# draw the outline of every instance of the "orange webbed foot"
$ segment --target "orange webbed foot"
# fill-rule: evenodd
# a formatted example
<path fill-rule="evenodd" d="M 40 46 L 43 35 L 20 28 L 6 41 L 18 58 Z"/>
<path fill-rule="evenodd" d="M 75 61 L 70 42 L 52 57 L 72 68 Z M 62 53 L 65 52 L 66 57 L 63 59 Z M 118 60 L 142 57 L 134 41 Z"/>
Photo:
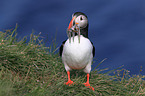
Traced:
<path fill-rule="evenodd" d="M 87 87 L 91 85 L 90 84 L 86 82 L 86 83 L 83 84 Z"/>
<path fill-rule="evenodd" d="M 84 85 L 94 91 L 94 89 L 91 85 L 90 87 L 90 84 L 86 82 L 85 84 L 84 82 Z"/>
<path fill-rule="evenodd" d="M 70 78 L 70 73 L 71 72 L 67 71 L 68 77 L 68 82 L 67 82 L 64 84 L 71 86 L 69 85 L 73 84 L 73 80 L 72 82 Z"/>
<path fill-rule="evenodd" d="M 83 84 L 85 85 L 85 86 L 90 88 L 90 89 L 94 91 L 94 89 L 91 85 L 90 87 L 89 80 L 89 74 L 87 74 L 87 82 Z"/>
<path fill-rule="evenodd" d="M 73 84 L 73 81 L 69 80 L 67 80 L 69 81 L 64 84 L 71 86 L 69 85 Z"/>

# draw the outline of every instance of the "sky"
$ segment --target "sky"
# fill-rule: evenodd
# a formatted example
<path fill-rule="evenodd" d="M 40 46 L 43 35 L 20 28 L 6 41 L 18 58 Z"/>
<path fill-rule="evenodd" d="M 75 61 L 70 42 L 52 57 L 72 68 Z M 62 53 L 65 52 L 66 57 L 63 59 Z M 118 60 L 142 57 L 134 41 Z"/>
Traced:
<path fill-rule="evenodd" d="M 25 36 L 29 37 L 33 30 L 36 35 L 41 32 L 42 38 L 46 44 L 46 46 L 50 46 L 50 45 L 56 36 L 57 47 L 59 47 L 63 41 L 67 39 L 66 30 L 74 12 L 78 12 L 79 11 L 84 13 L 88 16 L 89 24 L 89 38 L 93 43 L 96 49 L 94 62 L 92 66 L 93 68 L 99 64 L 103 59 L 108 58 L 97 68 L 101 69 L 108 68 L 111 70 L 119 67 L 123 65 L 123 68 L 129 70 L 131 74 L 145 74 L 145 5 L 145 0 L 74 0 L 70 1 L 66 0 L 34 0 L 0 0 L 0 30 L 2 31 L 6 29 L 10 29 L 15 27 L 16 22 L 19 26 L 17 30 L 18 34 L 18 38 L 22 38 Z M 141 66 L 142 68 L 142 72 L 140 72 Z"/>

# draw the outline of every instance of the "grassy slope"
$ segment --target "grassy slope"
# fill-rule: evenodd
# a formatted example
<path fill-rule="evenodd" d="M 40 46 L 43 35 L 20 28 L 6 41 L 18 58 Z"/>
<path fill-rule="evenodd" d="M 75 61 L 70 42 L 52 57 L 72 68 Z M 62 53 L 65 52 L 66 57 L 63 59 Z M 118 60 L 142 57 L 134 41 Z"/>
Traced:
<path fill-rule="evenodd" d="M 21 95 L 30 96 L 84 96 L 91 96 L 89 95 L 106 96 L 113 95 L 124 96 L 128 95 L 129 96 L 137 96 L 145 94 L 145 82 L 141 79 L 145 77 L 143 76 L 137 75 L 130 77 L 125 69 L 123 71 L 123 75 L 124 76 L 120 77 L 120 71 L 122 71 L 122 70 L 117 70 L 113 72 L 117 73 L 113 76 L 111 76 L 107 74 L 104 74 L 98 73 L 102 70 L 95 70 L 91 72 L 90 81 L 91 85 L 95 88 L 95 91 L 93 91 L 83 85 L 84 82 L 86 82 L 86 74 L 81 71 L 71 71 L 71 77 L 72 79 L 75 83 L 75 85 L 69 86 L 64 85 L 64 82 L 68 81 L 67 80 L 67 75 L 65 71 L 64 67 L 58 54 L 52 54 L 54 53 L 49 51 L 53 48 L 49 47 L 45 47 L 41 42 L 42 42 L 38 37 L 40 36 L 36 36 L 32 34 L 31 33 L 30 40 L 27 44 L 26 42 L 26 38 L 24 38 L 20 40 L 16 40 L 16 27 L 14 30 L 10 31 L 11 30 L 6 30 L 6 32 L 0 32 L 0 96 L 23 96 Z"/>

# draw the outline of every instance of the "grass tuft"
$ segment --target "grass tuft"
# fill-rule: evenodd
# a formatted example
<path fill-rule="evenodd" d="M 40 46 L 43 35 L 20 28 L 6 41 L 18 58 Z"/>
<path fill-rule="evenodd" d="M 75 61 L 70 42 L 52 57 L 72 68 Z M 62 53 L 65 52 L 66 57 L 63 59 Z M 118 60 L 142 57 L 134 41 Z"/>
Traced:
<path fill-rule="evenodd" d="M 0 96 L 55 96 L 107 96 L 111 95 L 116 96 L 141 96 L 145 95 L 145 82 L 143 79 L 145 76 L 139 75 L 130 76 L 127 70 L 123 69 L 121 69 L 113 70 L 114 74 L 115 75 L 111 76 L 107 73 L 102 73 L 100 72 L 106 69 L 98 70 L 97 69 L 92 71 L 90 77 L 90 81 L 91 85 L 95 88 L 95 91 L 93 91 L 83 85 L 84 82 L 86 82 L 86 74 L 81 71 L 71 71 L 71 78 L 74 82 L 75 84 L 71 86 L 67 86 L 63 84 L 67 81 L 67 75 L 63 65 L 61 59 L 58 54 L 55 54 L 57 49 L 55 46 L 52 51 L 52 47 L 45 47 L 45 44 L 43 44 L 43 41 L 39 39 L 39 35 L 37 36 L 33 34 L 30 35 L 30 41 L 26 43 L 27 37 L 25 37 L 21 40 L 17 40 L 16 35 L 17 37 L 17 31 L 16 33 L 17 25 L 16 28 L 12 30 L 7 30 L 4 32 L 0 32 Z M 98 64 L 99 66 L 102 62 Z"/>

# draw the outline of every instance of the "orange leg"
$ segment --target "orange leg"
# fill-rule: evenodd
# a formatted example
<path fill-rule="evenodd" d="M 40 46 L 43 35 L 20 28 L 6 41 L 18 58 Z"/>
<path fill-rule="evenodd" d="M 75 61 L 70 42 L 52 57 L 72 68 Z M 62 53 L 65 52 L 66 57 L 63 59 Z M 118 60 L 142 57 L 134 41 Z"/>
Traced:
<path fill-rule="evenodd" d="M 89 74 L 87 74 L 87 82 L 83 84 L 87 87 L 88 87 L 94 91 L 94 89 L 91 85 L 90 87 L 89 80 Z"/>
<path fill-rule="evenodd" d="M 71 72 L 67 71 L 68 77 L 68 82 L 65 83 L 65 84 L 70 86 L 73 82 L 74 81 L 71 81 L 70 77 L 70 73 Z"/>

